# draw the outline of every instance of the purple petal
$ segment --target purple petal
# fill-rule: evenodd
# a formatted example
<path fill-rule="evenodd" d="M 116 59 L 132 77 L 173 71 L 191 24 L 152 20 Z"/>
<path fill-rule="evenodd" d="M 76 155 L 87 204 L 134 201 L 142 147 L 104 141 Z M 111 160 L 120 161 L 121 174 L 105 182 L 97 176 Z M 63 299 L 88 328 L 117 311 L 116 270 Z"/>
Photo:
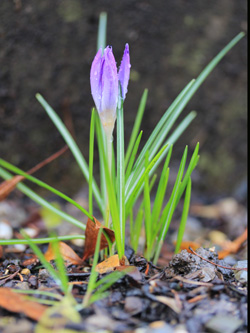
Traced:
<path fill-rule="evenodd" d="M 103 60 L 102 53 L 102 49 L 99 49 L 92 63 L 90 74 L 90 79 L 91 91 L 96 107 L 97 111 L 99 112 L 101 111 L 101 107 L 102 87 L 102 70 Z"/>
<path fill-rule="evenodd" d="M 107 122 L 115 120 L 116 114 L 116 110 L 118 98 L 118 83 L 117 68 L 114 56 L 111 47 L 106 47 L 104 51 L 104 58 L 102 76 L 102 90 L 101 109 L 100 113 L 106 113 L 102 114 L 102 118 L 105 118 Z"/>
<path fill-rule="evenodd" d="M 126 44 L 123 56 L 119 70 L 118 77 L 121 85 L 122 95 L 123 100 L 125 99 L 128 88 L 127 90 L 130 74 L 130 66 L 131 68 L 130 61 L 129 46 L 130 45 Z"/>

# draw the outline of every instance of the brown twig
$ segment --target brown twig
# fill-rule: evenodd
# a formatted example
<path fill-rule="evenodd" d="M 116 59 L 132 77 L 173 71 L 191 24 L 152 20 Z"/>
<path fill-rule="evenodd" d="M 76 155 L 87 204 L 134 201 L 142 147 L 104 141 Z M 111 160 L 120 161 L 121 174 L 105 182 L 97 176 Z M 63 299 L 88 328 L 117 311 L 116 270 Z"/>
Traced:
<path fill-rule="evenodd" d="M 198 295 L 192 298 L 187 301 L 190 305 L 190 303 L 195 303 L 204 299 L 205 298 L 207 298 L 207 295 L 203 294 L 202 295 Z"/>
<path fill-rule="evenodd" d="M 47 158 L 33 167 L 29 170 L 28 169 L 27 174 L 31 175 L 32 174 L 37 171 L 41 168 L 47 164 L 51 162 L 63 154 L 68 148 L 68 146 L 66 145 L 58 151 Z"/>
<path fill-rule="evenodd" d="M 228 267 L 221 265 L 215 263 L 209 260 L 204 258 L 198 254 L 190 247 L 189 246 L 190 251 L 197 256 L 203 260 L 208 262 L 213 265 L 226 269 L 233 270 L 241 271 L 242 270 L 246 271 L 249 269 L 245 268 L 238 268 Z"/>

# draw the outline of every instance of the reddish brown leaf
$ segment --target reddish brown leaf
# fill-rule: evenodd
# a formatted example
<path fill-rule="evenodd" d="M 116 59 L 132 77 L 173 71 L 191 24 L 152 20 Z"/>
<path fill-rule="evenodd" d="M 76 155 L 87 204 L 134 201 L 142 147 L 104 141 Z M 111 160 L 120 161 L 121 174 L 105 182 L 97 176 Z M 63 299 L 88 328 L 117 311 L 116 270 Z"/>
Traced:
<path fill-rule="evenodd" d="M 84 260 L 93 255 L 95 251 L 96 244 L 98 232 L 99 232 L 100 228 L 104 228 L 103 229 L 108 236 L 112 244 L 115 240 L 114 232 L 110 229 L 106 227 L 103 226 L 98 220 L 94 218 L 95 223 L 92 220 L 88 219 L 86 227 L 85 236 L 85 245 L 83 259 Z M 108 243 L 104 234 L 102 234 L 101 238 L 100 247 L 100 251 L 108 246 Z"/>
<path fill-rule="evenodd" d="M 15 188 L 18 183 L 24 179 L 24 177 L 19 175 L 17 175 L 10 179 L 5 181 L 0 184 L 0 201 L 4 200 Z"/>
<path fill-rule="evenodd" d="M 68 262 L 68 264 L 74 264 L 79 265 L 83 263 L 83 260 L 76 254 L 74 250 L 65 243 L 63 242 L 59 242 L 59 249 L 62 256 L 64 260 Z M 55 258 L 55 254 L 53 250 L 53 248 L 51 244 L 50 243 L 47 251 L 45 254 L 45 258 L 49 261 L 54 260 Z"/>
<path fill-rule="evenodd" d="M 218 258 L 221 259 L 225 258 L 228 255 L 232 253 L 237 253 L 241 246 L 247 239 L 248 237 L 247 228 L 246 228 L 242 235 L 241 235 L 233 241 L 228 241 L 223 244 L 222 245 L 223 249 L 222 250 L 218 252 Z"/>
<path fill-rule="evenodd" d="M 42 305 L 33 301 L 27 300 L 24 295 L 21 295 L 16 293 L 12 290 L 9 288 L 1 288 L 0 291 L 0 306 L 7 310 L 12 312 L 23 313 L 30 318 L 34 320 L 38 321 L 46 310 L 47 306 Z"/>

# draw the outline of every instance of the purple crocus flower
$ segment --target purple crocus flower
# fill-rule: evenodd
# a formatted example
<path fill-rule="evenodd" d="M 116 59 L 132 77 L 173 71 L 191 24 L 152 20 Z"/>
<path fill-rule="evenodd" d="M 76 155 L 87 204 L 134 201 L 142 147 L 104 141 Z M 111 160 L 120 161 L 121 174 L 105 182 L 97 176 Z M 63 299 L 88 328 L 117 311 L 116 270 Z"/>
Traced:
<path fill-rule="evenodd" d="M 130 75 L 130 66 L 131 68 L 130 61 L 129 46 L 130 45 L 126 44 L 123 56 L 119 70 L 118 77 L 119 80 L 121 85 L 122 92 L 122 96 L 123 100 L 125 99 L 127 91 L 128 83 Z"/>
<path fill-rule="evenodd" d="M 91 68 L 90 77 L 91 91 L 96 107 L 101 119 L 104 127 L 110 123 L 114 123 L 116 116 L 116 109 L 118 98 L 118 81 L 117 68 L 114 56 L 111 47 L 105 47 L 103 56 L 101 48 L 97 53 L 93 61 Z"/>
<path fill-rule="evenodd" d="M 120 81 L 122 92 L 122 98 L 125 99 L 129 79 L 130 71 L 130 63 L 129 48 L 128 44 L 126 44 L 124 53 L 119 71 L 117 74 L 117 68 L 115 59 L 111 47 L 105 47 L 103 55 L 101 48 L 97 53 L 92 63 L 90 74 L 91 91 L 96 107 L 101 119 L 104 128 L 110 128 L 112 131 L 116 118 L 116 109 L 118 101 L 118 80 Z"/>

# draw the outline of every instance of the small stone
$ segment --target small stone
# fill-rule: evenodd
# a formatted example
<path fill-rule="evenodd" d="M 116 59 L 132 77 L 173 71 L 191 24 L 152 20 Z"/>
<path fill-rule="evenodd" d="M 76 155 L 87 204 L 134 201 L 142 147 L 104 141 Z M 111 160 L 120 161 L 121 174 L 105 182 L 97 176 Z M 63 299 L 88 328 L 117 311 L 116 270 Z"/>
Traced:
<path fill-rule="evenodd" d="M 244 284 L 246 284 L 248 280 L 248 275 L 246 270 L 242 270 L 238 271 L 235 270 L 234 272 L 234 276 L 236 280 Z M 239 261 L 232 267 L 235 268 L 247 268 L 248 266 L 248 261 L 246 260 L 241 260 L 243 261 Z"/>
<path fill-rule="evenodd" d="M 205 324 L 206 329 L 210 332 L 217 333 L 234 333 L 243 323 L 243 321 L 237 318 L 232 316 L 222 315 L 216 315 L 207 322 Z"/>
<path fill-rule="evenodd" d="M 145 333 L 174 333 L 174 331 L 172 327 L 170 325 L 163 321 L 154 321 L 156 322 L 152 322 L 146 330 Z"/>
<path fill-rule="evenodd" d="M 174 333 L 188 333 L 186 326 L 182 324 L 177 325 L 174 329 Z"/>
<path fill-rule="evenodd" d="M 15 248 L 16 252 L 24 252 L 26 248 L 26 245 L 22 244 L 16 244 L 12 246 L 14 247 L 12 248 Z"/>
<path fill-rule="evenodd" d="M 125 310 L 126 312 L 131 314 L 132 315 L 138 314 L 138 313 L 142 312 L 143 306 L 142 301 L 139 297 L 129 296 L 130 297 L 126 297 L 125 302 Z"/>
<path fill-rule="evenodd" d="M 202 273 L 202 277 L 201 281 L 205 282 L 209 282 L 213 280 L 216 276 L 215 269 L 210 267 L 205 267 L 201 269 Z"/>
<path fill-rule="evenodd" d="M 23 270 L 22 268 L 21 274 L 25 275 L 29 275 L 30 274 L 30 270 L 28 268 L 24 268 Z"/>
<path fill-rule="evenodd" d="M 0 239 L 4 239 L 7 240 L 12 238 L 13 236 L 13 232 L 12 227 L 7 223 L 9 222 L 2 220 L 4 221 L 0 221 Z"/>

